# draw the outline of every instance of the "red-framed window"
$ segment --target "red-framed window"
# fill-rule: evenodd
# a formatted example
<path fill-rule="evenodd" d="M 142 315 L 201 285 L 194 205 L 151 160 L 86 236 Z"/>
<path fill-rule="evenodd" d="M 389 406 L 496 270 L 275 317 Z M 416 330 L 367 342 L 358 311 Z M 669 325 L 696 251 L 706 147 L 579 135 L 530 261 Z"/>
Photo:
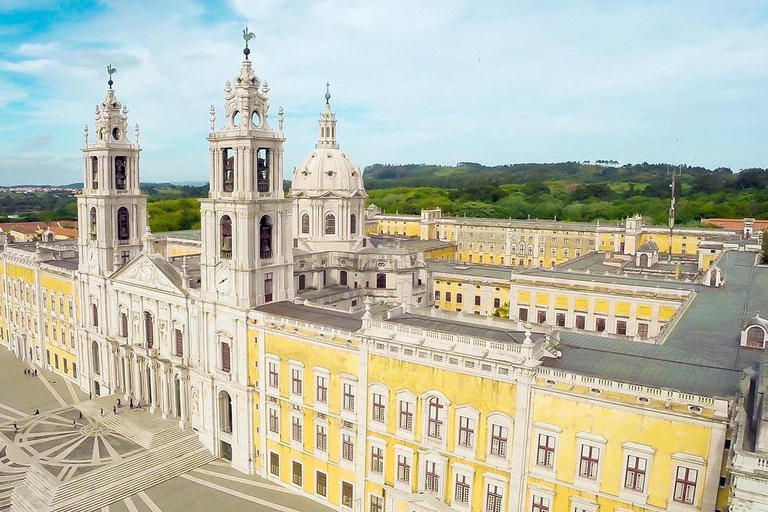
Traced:
<path fill-rule="evenodd" d="M 627 459 L 627 463 L 624 481 L 624 487 L 627 489 L 639 492 L 644 492 L 645 487 L 647 464 L 647 459 L 632 455 L 628 455 Z"/>
<path fill-rule="evenodd" d="M 475 424 L 474 419 L 468 417 L 460 416 L 459 421 L 459 437 L 458 444 L 468 448 L 472 448 L 474 444 L 474 433 Z"/>
<path fill-rule="evenodd" d="M 426 469 L 425 474 L 425 490 L 429 492 L 435 493 L 439 493 L 439 475 L 437 469 L 437 464 L 431 461 L 427 461 L 425 465 Z"/>
<path fill-rule="evenodd" d="M 536 461 L 537 465 L 550 468 L 553 468 L 555 449 L 555 437 L 544 434 L 539 434 L 538 437 L 537 460 Z"/>
<path fill-rule="evenodd" d="M 352 383 L 343 383 L 343 409 L 350 411 L 354 411 L 355 406 L 355 402 L 354 389 Z"/>
<path fill-rule="evenodd" d="M 675 485 L 674 489 L 673 500 L 676 502 L 688 504 L 693 504 L 695 499 L 698 471 L 699 470 L 683 467 L 678 467 L 676 471 Z"/>
<path fill-rule="evenodd" d="M 228 343 L 222 342 L 221 345 L 221 370 L 224 372 L 229 373 L 231 369 L 231 362 L 230 358 L 231 354 L 230 351 L 230 347 Z"/>
<path fill-rule="evenodd" d="M 279 387 L 279 377 L 278 362 L 268 362 L 268 383 L 270 387 L 277 388 Z"/>
<path fill-rule="evenodd" d="M 410 482 L 410 474 L 411 468 L 410 463 L 407 457 L 403 455 L 397 455 L 397 477 L 398 481 L 408 483 Z"/>
<path fill-rule="evenodd" d="M 328 403 L 328 397 L 327 376 L 316 376 L 316 400 L 321 403 Z"/>
<path fill-rule="evenodd" d="M 456 477 L 454 497 L 454 501 L 461 503 L 469 503 L 470 495 L 470 483 L 468 479 L 465 475 L 457 474 Z"/>
<path fill-rule="evenodd" d="M 291 379 L 292 385 L 291 390 L 294 395 L 303 395 L 303 378 L 302 371 L 294 367 L 291 371 Z"/>
<path fill-rule="evenodd" d="M 386 423 L 386 402 L 385 396 L 377 393 L 373 393 L 372 416 L 372 420 L 381 423 Z"/>
<path fill-rule="evenodd" d="M 500 457 L 506 457 L 507 453 L 508 435 L 508 428 L 504 426 L 493 424 L 491 430 L 491 454 Z"/>
<path fill-rule="evenodd" d="M 532 502 L 532 512 L 549 512 L 549 507 L 550 503 L 549 499 L 539 496 L 534 496 Z"/>
<path fill-rule="evenodd" d="M 413 404 L 404 400 L 400 400 L 399 403 L 398 426 L 402 429 L 411 431 L 413 428 Z"/>
<path fill-rule="evenodd" d="M 581 447 L 579 471 L 579 476 L 591 479 L 596 480 L 598 475 L 600 448 L 584 444 Z"/>
<path fill-rule="evenodd" d="M 486 512 L 502 512 L 503 492 L 502 487 L 493 484 L 489 484 L 487 490 L 487 503 Z"/>
<path fill-rule="evenodd" d="M 374 473 L 382 474 L 384 470 L 384 460 L 383 449 L 374 445 L 371 450 L 371 472 Z"/>
<path fill-rule="evenodd" d="M 431 397 L 428 402 L 428 428 L 427 435 L 432 438 L 438 439 L 442 439 L 442 426 L 443 428 L 442 412 L 443 406 L 437 397 Z"/>

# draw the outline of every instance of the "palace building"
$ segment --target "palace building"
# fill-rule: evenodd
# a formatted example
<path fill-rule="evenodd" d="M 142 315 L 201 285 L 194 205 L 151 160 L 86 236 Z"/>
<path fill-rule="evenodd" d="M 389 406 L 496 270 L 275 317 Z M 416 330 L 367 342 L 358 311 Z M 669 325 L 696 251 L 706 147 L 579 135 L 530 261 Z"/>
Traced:
<path fill-rule="evenodd" d="M 386 215 L 367 204 L 363 173 L 339 142 L 336 118 L 327 89 L 315 147 L 295 169 L 290 193 L 283 194 L 284 110 L 278 108 L 276 128 L 270 124 L 270 87 L 257 76 L 247 52 L 238 75 L 224 86 L 224 113 L 209 112 L 210 194 L 201 201 L 201 231 L 154 234 L 148 229 L 146 199 L 140 190 L 140 128 L 130 129 L 127 110 L 110 86 L 83 147 L 84 187 L 78 198 L 78 241 L 5 242 L 0 253 L 0 343 L 29 363 L 52 370 L 96 397 L 111 395 L 147 405 L 151 412 L 197 434 L 204 447 L 242 473 L 260 475 L 339 511 L 402 512 L 551 512 L 768 511 L 767 323 L 758 313 L 768 310 L 768 268 L 760 266 L 759 242 L 737 231 L 654 228 L 637 216 L 617 225 L 528 220 L 459 219 L 429 209 L 420 216 Z"/>

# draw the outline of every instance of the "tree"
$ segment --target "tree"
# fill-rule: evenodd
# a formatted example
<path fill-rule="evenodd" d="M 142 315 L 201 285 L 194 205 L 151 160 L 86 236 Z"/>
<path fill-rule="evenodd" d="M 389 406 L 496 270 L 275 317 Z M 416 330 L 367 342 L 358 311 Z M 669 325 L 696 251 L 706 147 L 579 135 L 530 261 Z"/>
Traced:
<path fill-rule="evenodd" d="M 505 302 L 498 309 L 497 307 L 492 316 L 504 318 L 509 318 L 510 308 L 510 304 L 509 302 Z"/>
<path fill-rule="evenodd" d="M 762 263 L 764 264 L 768 264 L 768 229 L 767 229 L 763 231 L 762 236 Z"/>

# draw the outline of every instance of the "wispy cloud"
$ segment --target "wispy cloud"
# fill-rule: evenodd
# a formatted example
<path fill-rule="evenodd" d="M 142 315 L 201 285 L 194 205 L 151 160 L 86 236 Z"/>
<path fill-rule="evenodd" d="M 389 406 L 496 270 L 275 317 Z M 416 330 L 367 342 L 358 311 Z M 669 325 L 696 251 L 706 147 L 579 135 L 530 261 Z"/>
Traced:
<path fill-rule="evenodd" d="M 256 36 L 251 57 L 259 75 L 271 84 L 272 112 L 281 104 L 286 109 L 286 169 L 291 169 L 313 146 L 326 78 L 330 79 L 342 146 L 362 165 L 378 162 L 453 162 L 467 160 L 493 163 L 601 158 L 684 161 L 690 153 L 693 164 L 740 167 L 766 165 L 763 148 L 768 128 L 765 93 L 768 80 L 768 13 L 743 5 L 715 2 L 494 2 L 403 0 L 293 2 L 284 0 L 235 0 L 220 4 L 191 0 L 108 2 L 35 32 L 13 30 L 32 22 L 19 15 L 20 2 L 0 0 L 0 12 L 16 12 L 9 26 L 0 21 L 0 35 L 9 32 L 11 41 L 0 54 L 0 150 L 0 181 L 12 182 L 21 160 L 41 159 L 29 172 L 39 182 L 82 180 L 79 156 L 83 123 L 92 122 L 93 106 L 103 100 L 108 62 L 117 67 L 116 90 L 130 110 L 131 122 L 142 124 L 143 180 L 207 179 L 207 113 L 210 103 L 222 106 L 224 82 L 238 73 L 242 47 L 240 33 L 246 21 Z M 12 131 L 24 132 L 26 138 L 51 137 L 51 144 L 29 155 Z"/>

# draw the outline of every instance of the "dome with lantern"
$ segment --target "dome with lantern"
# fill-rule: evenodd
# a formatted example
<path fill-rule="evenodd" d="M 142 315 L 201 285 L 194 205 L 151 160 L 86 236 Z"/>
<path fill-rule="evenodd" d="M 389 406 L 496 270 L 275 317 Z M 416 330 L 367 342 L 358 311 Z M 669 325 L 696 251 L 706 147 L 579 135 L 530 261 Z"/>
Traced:
<path fill-rule="evenodd" d="M 303 159 L 301 163 L 295 168 L 290 197 L 325 197 L 329 196 L 344 197 L 366 197 L 362 173 L 357 165 L 347 153 L 340 150 L 336 136 L 336 118 L 330 107 L 330 94 L 328 90 L 325 95 L 326 104 L 319 120 L 319 137 L 315 149 Z"/>

